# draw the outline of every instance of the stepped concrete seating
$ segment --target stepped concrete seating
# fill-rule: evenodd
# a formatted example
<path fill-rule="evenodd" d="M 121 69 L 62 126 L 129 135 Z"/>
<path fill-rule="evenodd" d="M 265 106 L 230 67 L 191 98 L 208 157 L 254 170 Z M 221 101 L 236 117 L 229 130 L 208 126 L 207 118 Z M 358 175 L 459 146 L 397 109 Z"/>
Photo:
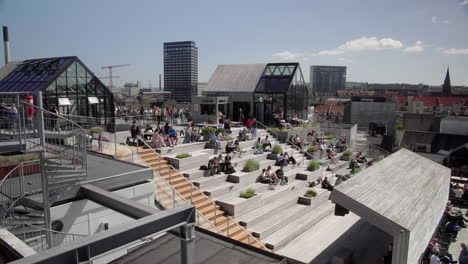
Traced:
<path fill-rule="evenodd" d="M 296 219 L 301 217 L 305 214 L 311 211 L 325 203 L 327 203 L 330 192 L 321 188 L 317 186 L 318 187 L 310 188 L 317 192 L 317 196 L 311 199 L 311 205 L 305 205 L 296 203 L 291 205 L 290 207 L 286 208 L 280 212 L 268 213 L 264 220 L 262 222 L 249 226 L 249 230 L 253 231 L 254 236 L 261 238 L 266 237 L 280 229 Z M 303 190 L 298 196 L 301 196 L 306 192 Z"/>
<path fill-rule="evenodd" d="M 262 170 L 258 170 L 253 173 L 252 171 L 248 181 L 246 177 L 241 182 L 230 182 L 229 180 L 230 176 L 226 179 L 227 181 L 223 183 L 218 182 L 218 183 L 214 185 L 210 185 L 204 188 L 203 189 L 204 193 L 214 198 L 219 196 L 225 194 L 230 191 L 237 190 L 255 182 L 260 175 Z M 288 166 L 284 167 L 285 177 L 290 181 L 295 178 L 295 174 L 298 172 L 302 173 L 304 169 L 293 165 Z M 262 169 L 266 167 L 274 165 L 274 161 L 270 160 L 263 160 L 259 162 Z M 275 167 L 272 169 L 276 169 L 279 167 Z"/>
<path fill-rule="evenodd" d="M 241 225 L 246 226 L 250 229 L 251 226 L 259 226 L 263 224 L 263 221 L 273 218 L 278 214 L 282 214 L 289 208 L 297 204 L 298 202 L 298 197 L 301 197 L 305 193 L 304 189 L 298 189 L 293 191 L 282 199 L 277 200 L 254 210 L 247 212 L 236 217 L 239 221 Z M 328 191 L 317 186 L 312 188 L 308 188 L 316 191 L 317 195 L 318 196 Z M 315 199 L 316 197 L 312 198 Z"/>
<path fill-rule="evenodd" d="M 322 201 L 318 200 L 318 204 L 315 206 L 310 206 L 314 208 L 313 209 L 304 214 L 296 218 L 282 226 L 269 235 L 262 239 L 266 244 L 267 247 L 271 249 L 277 249 L 283 246 L 306 230 L 313 226 L 329 215 L 333 214 L 335 206 L 331 202 L 327 201 Z"/>
<path fill-rule="evenodd" d="M 172 153 L 165 156 L 166 159 L 176 168 L 183 172 L 183 173 L 190 174 L 185 171 L 193 169 L 198 169 L 202 165 L 207 165 L 209 159 L 215 156 L 213 149 L 202 149 L 198 150 L 189 152 L 188 151 L 183 153 L 191 153 L 192 157 L 181 159 L 177 159 L 176 156 L 182 153 Z M 245 156 L 249 154 L 253 154 L 255 150 L 251 148 L 253 147 L 254 141 L 249 141 L 240 143 L 240 147 L 246 152 L 241 154 Z M 225 146 L 217 153 L 225 154 Z M 272 145 L 278 144 L 277 140 L 272 140 Z M 232 152 L 230 155 L 233 156 Z"/>
<path fill-rule="evenodd" d="M 307 183 L 303 181 L 294 179 L 290 181 L 288 185 L 278 185 L 274 186 L 274 190 L 270 190 L 270 185 L 262 183 L 252 183 L 243 187 L 241 190 L 250 188 L 254 189 L 257 195 L 251 198 L 247 199 L 239 197 L 239 190 L 235 190 L 231 192 L 216 197 L 217 204 L 218 204 L 231 215 L 236 216 L 263 206 L 278 199 L 283 199 L 284 196 L 297 189 L 303 189 L 307 188 Z M 292 170 L 284 173 L 288 176 L 297 174 L 297 170 Z"/>

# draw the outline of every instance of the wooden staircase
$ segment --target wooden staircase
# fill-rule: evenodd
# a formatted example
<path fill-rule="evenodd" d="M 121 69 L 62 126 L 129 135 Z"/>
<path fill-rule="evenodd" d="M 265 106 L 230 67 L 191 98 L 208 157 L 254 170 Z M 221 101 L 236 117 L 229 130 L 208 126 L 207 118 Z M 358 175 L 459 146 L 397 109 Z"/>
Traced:
<path fill-rule="evenodd" d="M 227 214 L 219 205 L 215 205 L 214 201 L 209 198 L 205 195 L 195 186 L 176 170 L 172 169 L 167 160 L 151 149 L 145 149 L 138 152 L 141 158 L 155 170 L 163 179 L 159 177 L 155 177 L 155 183 L 157 187 L 155 198 L 163 207 L 168 208 L 172 207 L 178 202 L 171 188 L 166 185 L 169 184 L 187 201 L 191 202 L 202 215 L 212 223 L 200 223 L 199 227 L 214 231 L 213 224 L 227 236 L 238 241 L 251 245 L 258 248 L 266 249 L 261 245 L 246 232 L 243 229 L 239 224 L 226 216 Z M 179 202 L 184 202 L 181 198 Z"/>

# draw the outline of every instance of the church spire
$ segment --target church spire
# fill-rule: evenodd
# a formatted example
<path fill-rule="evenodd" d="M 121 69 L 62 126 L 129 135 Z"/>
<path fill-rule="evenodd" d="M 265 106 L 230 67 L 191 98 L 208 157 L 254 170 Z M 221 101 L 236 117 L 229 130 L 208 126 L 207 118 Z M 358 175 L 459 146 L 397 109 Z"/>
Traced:
<path fill-rule="evenodd" d="M 446 76 L 444 82 L 442 86 L 442 93 L 447 96 L 451 94 L 451 84 L 449 72 L 449 66 L 447 69 Z"/>

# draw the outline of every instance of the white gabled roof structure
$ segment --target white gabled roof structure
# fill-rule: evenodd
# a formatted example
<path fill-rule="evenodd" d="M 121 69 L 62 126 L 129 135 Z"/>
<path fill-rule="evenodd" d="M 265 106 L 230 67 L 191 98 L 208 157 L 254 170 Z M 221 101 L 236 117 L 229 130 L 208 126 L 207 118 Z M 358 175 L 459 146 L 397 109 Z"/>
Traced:
<path fill-rule="evenodd" d="M 451 173 L 450 169 L 406 149 L 402 149 L 384 159 L 335 188 L 331 193 L 330 200 L 354 213 L 380 229 L 393 236 L 393 259 L 392 263 L 405 264 L 417 263 L 435 231 L 443 215 L 449 194 L 450 178 Z"/>
<path fill-rule="evenodd" d="M 254 92 L 259 81 L 262 76 L 264 71 L 267 64 L 228 64 L 226 65 L 218 65 L 214 73 L 211 77 L 206 88 L 205 87 L 204 91 L 211 92 L 219 91 L 224 92 L 228 91 L 231 92 Z"/>

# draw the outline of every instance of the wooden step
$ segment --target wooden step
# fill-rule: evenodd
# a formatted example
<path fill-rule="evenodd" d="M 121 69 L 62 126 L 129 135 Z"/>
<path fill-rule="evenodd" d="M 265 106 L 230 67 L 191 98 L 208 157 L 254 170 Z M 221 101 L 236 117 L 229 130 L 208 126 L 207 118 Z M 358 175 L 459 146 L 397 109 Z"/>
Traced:
<path fill-rule="evenodd" d="M 200 212 L 205 215 L 206 214 L 210 213 L 211 212 L 216 208 L 217 210 L 221 210 L 220 206 L 219 205 L 215 205 L 215 206 L 206 207 L 202 209 L 199 209 L 199 213 Z"/>
<path fill-rule="evenodd" d="M 217 209 L 215 212 L 214 210 L 206 214 L 203 215 L 209 220 L 212 221 L 214 221 L 215 218 L 224 217 L 224 214 L 225 212 L 221 210 Z"/>

